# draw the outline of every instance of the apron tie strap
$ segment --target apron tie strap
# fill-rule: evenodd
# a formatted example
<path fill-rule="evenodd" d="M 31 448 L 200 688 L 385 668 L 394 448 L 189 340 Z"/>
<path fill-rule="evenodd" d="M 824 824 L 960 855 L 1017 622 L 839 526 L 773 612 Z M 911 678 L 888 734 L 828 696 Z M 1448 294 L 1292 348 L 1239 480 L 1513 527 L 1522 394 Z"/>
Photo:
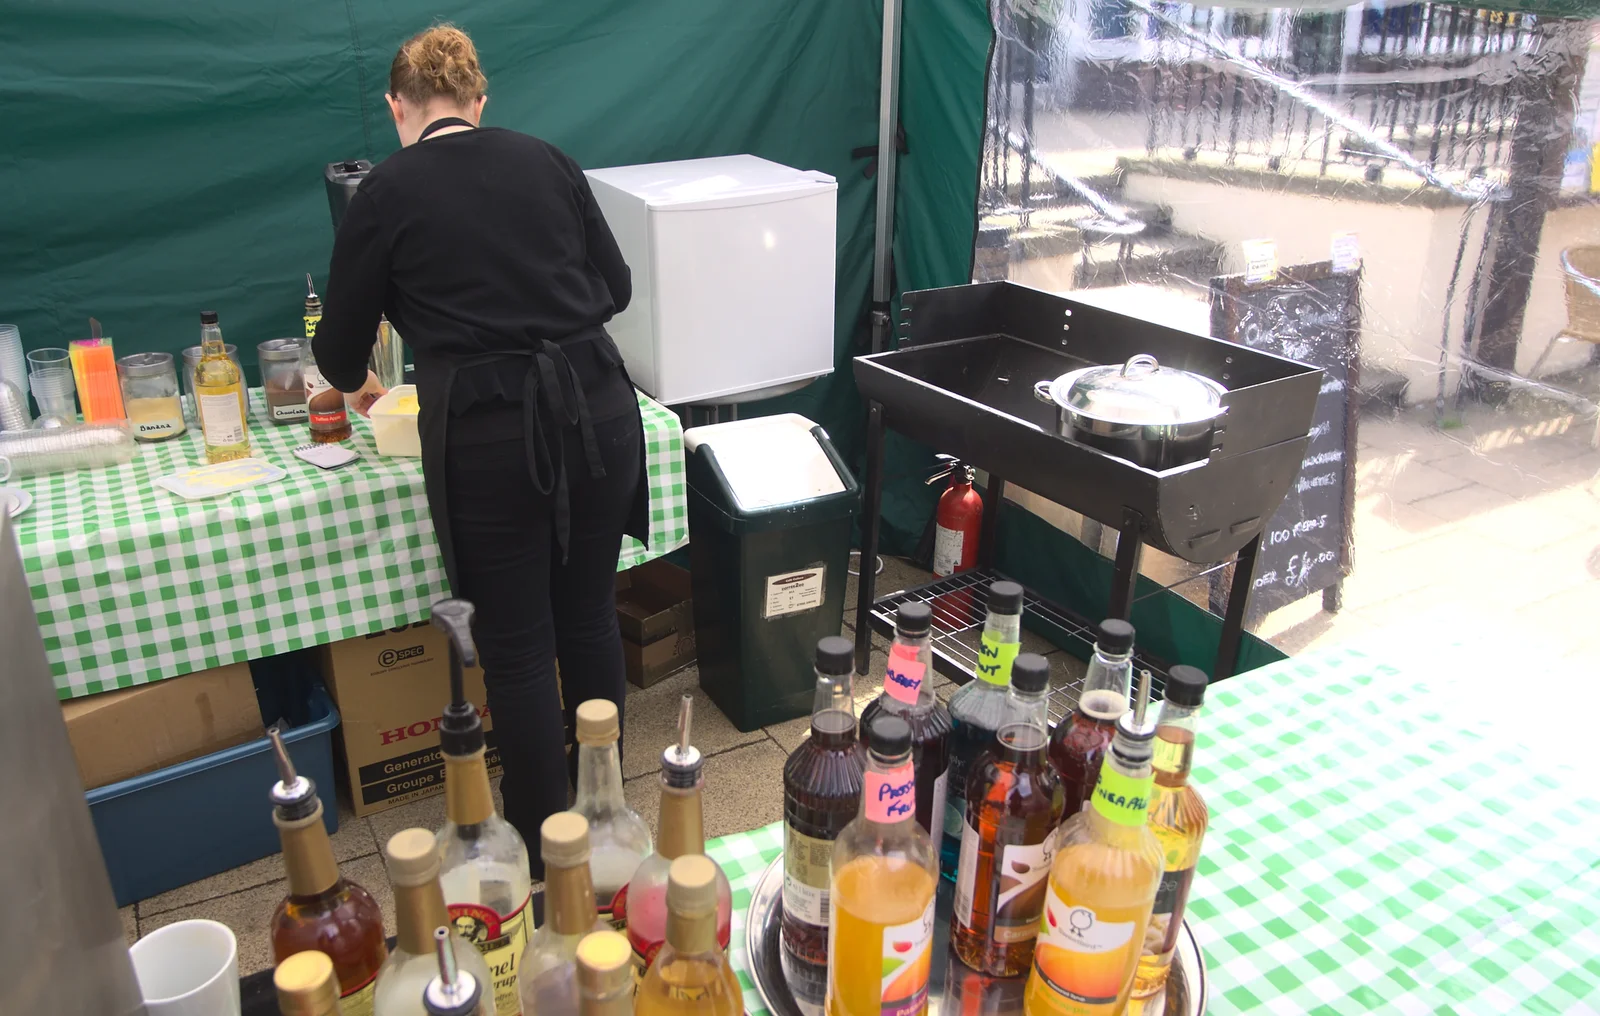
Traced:
<path fill-rule="evenodd" d="M 597 480 L 606 475 L 587 402 L 575 370 L 557 343 L 543 339 L 531 358 L 524 384 L 524 434 L 531 476 L 538 493 L 552 497 L 554 527 L 563 565 L 567 560 L 570 525 L 570 492 L 561 431 L 574 425 L 579 429 L 590 475 Z M 539 424 L 547 421 L 553 425 L 547 428 Z"/>

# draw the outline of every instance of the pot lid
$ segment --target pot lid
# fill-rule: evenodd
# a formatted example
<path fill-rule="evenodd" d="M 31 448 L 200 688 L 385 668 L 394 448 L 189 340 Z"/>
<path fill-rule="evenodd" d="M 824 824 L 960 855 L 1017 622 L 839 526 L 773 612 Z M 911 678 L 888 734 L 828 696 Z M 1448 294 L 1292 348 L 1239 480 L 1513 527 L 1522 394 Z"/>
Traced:
<path fill-rule="evenodd" d="M 1136 354 L 1124 364 L 1086 368 L 1061 376 L 1052 387 L 1052 395 L 1059 404 L 1092 418 L 1108 422 L 1139 425 L 1183 423 L 1202 420 L 1218 415 L 1226 388 L 1211 379 L 1180 369 L 1160 366 L 1155 357 L 1148 354 Z"/>

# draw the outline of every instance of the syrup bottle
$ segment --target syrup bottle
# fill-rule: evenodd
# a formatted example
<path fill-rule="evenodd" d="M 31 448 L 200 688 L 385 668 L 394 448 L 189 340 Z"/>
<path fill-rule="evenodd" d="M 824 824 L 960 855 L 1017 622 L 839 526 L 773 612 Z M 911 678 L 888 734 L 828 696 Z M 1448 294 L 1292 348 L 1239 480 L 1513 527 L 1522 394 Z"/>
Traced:
<path fill-rule="evenodd" d="M 997 733 L 994 746 L 975 761 L 969 781 L 951 935 L 956 954 L 967 967 L 995 976 L 1015 976 L 1027 972 L 1031 963 L 1064 801 L 1059 780 L 1047 757 L 1049 668 L 1043 657 L 1032 653 L 1017 656 L 1011 671 L 1008 717 Z"/>
<path fill-rule="evenodd" d="M 1020 648 L 1023 589 L 1018 583 L 1003 580 L 991 584 L 988 593 L 988 610 L 974 679 L 956 691 L 947 704 L 952 723 L 944 816 L 940 844 L 942 877 L 955 881 L 966 817 L 966 789 L 970 769 L 981 754 L 993 747 L 996 733 L 1008 717 L 1009 703 L 1007 691 L 1011 678 L 1012 664 Z"/>
<path fill-rule="evenodd" d="M 1165 686 L 1165 698 L 1157 724 L 1152 761 L 1155 782 L 1149 809 L 1149 825 L 1164 852 L 1164 870 L 1152 913 L 1150 926 L 1136 972 L 1133 997 L 1139 999 L 1155 996 L 1167 983 L 1203 839 L 1210 819 L 1206 804 L 1189 780 L 1197 728 L 1197 718 L 1208 682 L 1205 674 L 1195 667 L 1180 665 L 1172 667 Z"/>
<path fill-rule="evenodd" d="M 1060 831 L 1024 1003 L 1027 1016 L 1116 1016 L 1127 1004 L 1163 870 L 1162 848 L 1148 825 L 1147 809 L 1153 783 L 1151 760 L 1156 724 L 1144 722 L 1150 685 L 1147 670 L 1134 710 L 1121 716 L 1110 751 L 1106 753 L 1090 807 L 1069 817 Z"/>
<path fill-rule="evenodd" d="M 1057 726 L 1052 736 L 1049 752 L 1065 792 L 1067 814 L 1074 814 L 1086 808 L 1100 774 L 1105 751 L 1111 744 L 1118 718 L 1128 710 L 1131 683 L 1134 630 L 1129 622 L 1109 618 L 1100 624 L 1094 650 L 1075 711 Z"/>
<path fill-rule="evenodd" d="M 829 894 L 830 863 L 835 839 L 859 810 L 866 755 L 857 738 L 853 696 L 853 644 L 840 636 L 821 638 L 816 649 L 817 684 L 809 736 L 789 756 L 784 769 L 784 882 L 782 894 L 782 943 L 794 957 L 817 966 L 826 966 L 830 903 Z"/>
<path fill-rule="evenodd" d="M 654 852 L 640 863 L 629 884 L 619 893 L 613 907 L 613 916 L 626 921 L 626 933 L 634 949 L 637 974 L 642 977 L 665 939 L 669 916 L 667 894 L 670 867 L 676 858 L 705 853 L 703 809 L 703 758 L 689 742 L 693 698 L 686 693 L 681 699 L 678 742 L 663 750 L 658 833 Z M 717 943 L 726 950 L 731 936 L 731 887 L 721 868 L 716 866 L 717 904 Z"/>
<path fill-rule="evenodd" d="M 296 773 L 276 728 L 268 729 L 280 775 L 269 795 L 274 805 L 273 820 L 279 831 L 289 890 L 271 919 L 270 936 L 274 959 L 278 963 L 301 951 L 318 950 L 328 954 L 338 978 L 344 1016 L 373 1016 L 375 980 L 388 954 L 380 908 L 364 888 L 341 877 L 323 821 L 323 807 L 313 781 Z"/>
<path fill-rule="evenodd" d="M 913 820 L 916 814 L 915 771 L 911 728 L 902 716 L 883 713 L 867 726 L 870 751 L 859 815 L 840 833 L 833 851 L 828 979 L 826 1016 L 915 1016 L 926 1012 L 932 959 L 935 898 L 939 875 L 937 851 L 926 831 Z"/>
<path fill-rule="evenodd" d="M 943 832 L 951 719 L 948 709 L 934 696 L 930 646 L 932 611 L 926 602 L 907 602 L 897 608 L 896 632 L 886 665 L 883 693 L 863 710 L 861 725 L 866 730 L 879 714 L 897 715 L 906 720 L 911 729 L 917 793 L 916 820 L 929 833 Z"/>
<path fill-rule="evenodd" d="M 439 876 L 452 922 L 485 959 L 494 979 L 489 990 L 497 1016 L 521 1016 L 516 968 L 531 934 L 531 871 L 528 849 L 516 828 L 495 811 L 487 769 L 485 739 L 479 711 L 464 695 L 464 667 L 477 663 L 471 632 L 473 604 L 461 599 L 445 599 L 432 604 L 432 620 L 449 635 L 451 702 L 444 708 L 440 724 L 440 747 L 446 770 L 446 822 L 437 834 L 442 866 Z"/>
<path fill-rule="evenodd" d="M 704 855 L 683 855 L 670 864 L 667 895 L 668 917 L 665 941 L 638 989 L 634 1010 L 641 1016 L 742 1016 L 744 1000 L 738 978 L 717 938 L 721 868 Z"/>
<path fill-rule="evenodd" d="M 599 914 L 619 930 L 626 923 L 613 916 L 613 902 L 633 876 L 641 861 L 653 851 L 650 830 L 640 815 L 629 807 L 624 796 L 618 745 L 620 734 L 619 714 L 616 704 L 606 699 L 592 699 L 579 704 L 575 712 L 575 734 L 578 757 L 576 795 L 572 809 L 588 820 L 591 854 L 589 862 Z"/>

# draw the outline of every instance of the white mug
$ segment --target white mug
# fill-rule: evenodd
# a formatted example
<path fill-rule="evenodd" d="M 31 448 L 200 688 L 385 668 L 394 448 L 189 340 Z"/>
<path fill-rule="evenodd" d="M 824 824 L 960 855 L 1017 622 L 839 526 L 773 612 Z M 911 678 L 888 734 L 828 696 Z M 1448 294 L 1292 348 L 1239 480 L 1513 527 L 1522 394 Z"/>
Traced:
<path fill-rule="evenodd" d="M 241 1008 L 236 937 L 226 925 L 210 920 L 186 920 L 159 928 L 135 943 L 129 950 L 148 1016 L 240 1016 Z"/>

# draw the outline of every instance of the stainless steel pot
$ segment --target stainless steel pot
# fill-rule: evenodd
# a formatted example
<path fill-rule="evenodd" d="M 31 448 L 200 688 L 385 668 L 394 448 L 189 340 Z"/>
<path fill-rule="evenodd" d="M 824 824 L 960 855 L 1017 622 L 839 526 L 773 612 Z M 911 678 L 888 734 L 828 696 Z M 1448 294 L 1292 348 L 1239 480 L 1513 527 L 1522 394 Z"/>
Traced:
<path fill-rule="evenodd" d="M 1035 397 L 1056 407 L 1059 435 L 1097 448 L 1151 469 L 1164 470 L 1208 456 L 1216 428 L 1227 408 L 1220 403 L 1227 390 L 1221 384 L 1192 372 L 1161 366 L 1153 355 L 1137 354 L 1124 364 L 1083 368 L 1035 384 Z"/>

